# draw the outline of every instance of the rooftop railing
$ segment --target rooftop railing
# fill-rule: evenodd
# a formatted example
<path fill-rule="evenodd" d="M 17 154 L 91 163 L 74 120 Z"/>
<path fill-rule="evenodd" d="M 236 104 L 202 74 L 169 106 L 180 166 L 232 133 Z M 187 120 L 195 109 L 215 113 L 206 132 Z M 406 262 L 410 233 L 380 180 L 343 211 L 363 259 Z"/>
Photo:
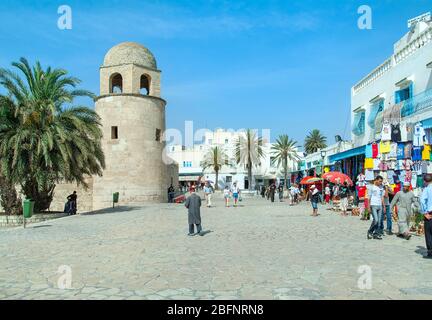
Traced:
<path fill-rule="evenodd" d="M 399 51 L 394 54 L 383 63 L 371 72 L 353 87 L 353 94 L 357 93 L 361 90 L 369 85 L 393 67 L 400 63 L 410 56 L 415 52 L 429 43 L 432 39 L 432 28 L 430 27 L 424 31 L 415 38 L 411 40 L 408 44 Z"/>

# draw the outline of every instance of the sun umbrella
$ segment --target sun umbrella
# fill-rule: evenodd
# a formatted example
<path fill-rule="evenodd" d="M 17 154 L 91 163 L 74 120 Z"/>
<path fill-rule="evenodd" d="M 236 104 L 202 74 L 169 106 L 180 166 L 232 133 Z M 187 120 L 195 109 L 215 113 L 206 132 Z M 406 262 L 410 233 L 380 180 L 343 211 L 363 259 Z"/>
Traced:
<path fill-rule="evenodd" d="M 343 184 L 347 181 L 348 185 L 352 186 L 353 184 L 352 180 L 346 175 L 340 172 L 328 172 L 323 175 L 323 178 L 327 181 L 333 183 L 339 183 Z"/>
<path fill-rule="evenodd" d="M 309 185 L 313 184 L 322 180 L 321 178 L 313 177 L 309 176 L 304 178 L 303 178 L 300 183 L 302 185 Z"/>

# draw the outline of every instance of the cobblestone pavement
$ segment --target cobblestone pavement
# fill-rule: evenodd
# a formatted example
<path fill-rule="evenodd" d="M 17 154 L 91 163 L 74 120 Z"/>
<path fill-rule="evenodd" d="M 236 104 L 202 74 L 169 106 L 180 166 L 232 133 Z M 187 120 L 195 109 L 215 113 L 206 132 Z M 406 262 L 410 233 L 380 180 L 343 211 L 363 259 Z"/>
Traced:
<path fill-rule="evenodd" d="M 161 204 L 138 208 L 119 208 L 96 214 L 74 216 L 33 225 L 27 228 L 0 229 L 0 299 L 430 299 L 432 295 L 431 261 L 422 259 L 424 252 L 424 239 L 416 236 L 409 241 L 387 235 L 382 241 L 365 239 L 369 224 L 356 217 L 344 217 L 320 207 L 321 215 L 316 218 L 310 216 L 310 208 L 306 203 L 293 208 L 284 203 L 271 203 L 261 199 L 245 199 L 239 208 L 223 208 L 223 199 L 216 199 L 214 208 L 202 208 L 204 230 L 211 231 L 202 237 L 187 237 L 187 213 L 182 205 Z M 359 289 L 359 266 L 370 266 L 372 274 L 372 289 Z M 61 266 L 69 266 L 72 273 L 72 289 L 59 289 L 58 284 L 65 277 Z"/>

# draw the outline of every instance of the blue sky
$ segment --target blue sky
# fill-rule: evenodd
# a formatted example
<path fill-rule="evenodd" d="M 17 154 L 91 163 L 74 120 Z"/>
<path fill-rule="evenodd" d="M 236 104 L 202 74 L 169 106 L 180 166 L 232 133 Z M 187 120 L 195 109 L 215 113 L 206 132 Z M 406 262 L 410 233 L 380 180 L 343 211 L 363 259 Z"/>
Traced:
<path fill-rule="evenodd" d="M 122 41 L 137 41 L 153 51 L 162 72 L 162 95 L 167 101 L 167 128 L 184 129 L 184 121 L 193 120 L 195 128 L 270 128 L 273 140 L 279 134 L 286 133 L 302 145 L 307 132 L 316 128 L 322 130 L 332 143 L 336 134 L 350 138 L 350 87 L 392 53 L 393 43 L 406 33 L 408 19 L 431 10 L 430 1 L 422 0 L 356 0 L 242 1 L 149 1 L 145 0 L 99 1 L 90 0 L 34 1 L 1 0 L 0 5 L 0 66 L 5 67 L 22 56 L 32 61 L 39 60 L 42 64 L 65 68 L 83 81 L 82 87 L 99 93 L 99 68 L 108 49 Z M 73 13 L 73 30 L 59 30 L 57 26 L 57 8 L 64 4 L 70 5 Z M 357 8 L 365 3 L 373 9 L 373 30 L 359 30 Z M 85 101 L 89 106 L 93 106 L 92 101 Z"/>

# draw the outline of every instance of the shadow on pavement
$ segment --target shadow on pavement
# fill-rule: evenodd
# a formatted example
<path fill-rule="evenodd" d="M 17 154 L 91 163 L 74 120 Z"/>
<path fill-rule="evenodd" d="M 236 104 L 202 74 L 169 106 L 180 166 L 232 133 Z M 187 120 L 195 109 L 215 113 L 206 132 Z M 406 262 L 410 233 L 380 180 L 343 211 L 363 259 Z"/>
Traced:
<path fill-rule="evenodd" d="M 202 236 L 204 236 L 208 234 L 214 232 L 211 230 L 205 230 L 207 231 L 203 231 L 199 234 Z"/>
<path fill-rule="evenodd" d="M 111 208 L 107 208 L 85 213 L 80 214 L 80 215 L 85 216 L 91 215 L 108 214 L 116 213 L 121 212 L 128 212 L 142 209 L 144 207 L 125 206 L 117 206 L 119 207 Z"/>
<path fill-rule="evenodd" d="M 34 226 L 30 228 L 39 228 L 52 227 L 52 225 L 41 225 L 39 226 Z"/>
<path fill-rule="evenodd" d="M 428 252 L 426 248 L 422 246 L 417 246 L 417 250 L 416 248 L 415 253 L 416 253 L 423 256 L 427 254 L 427 252 Z"/>

